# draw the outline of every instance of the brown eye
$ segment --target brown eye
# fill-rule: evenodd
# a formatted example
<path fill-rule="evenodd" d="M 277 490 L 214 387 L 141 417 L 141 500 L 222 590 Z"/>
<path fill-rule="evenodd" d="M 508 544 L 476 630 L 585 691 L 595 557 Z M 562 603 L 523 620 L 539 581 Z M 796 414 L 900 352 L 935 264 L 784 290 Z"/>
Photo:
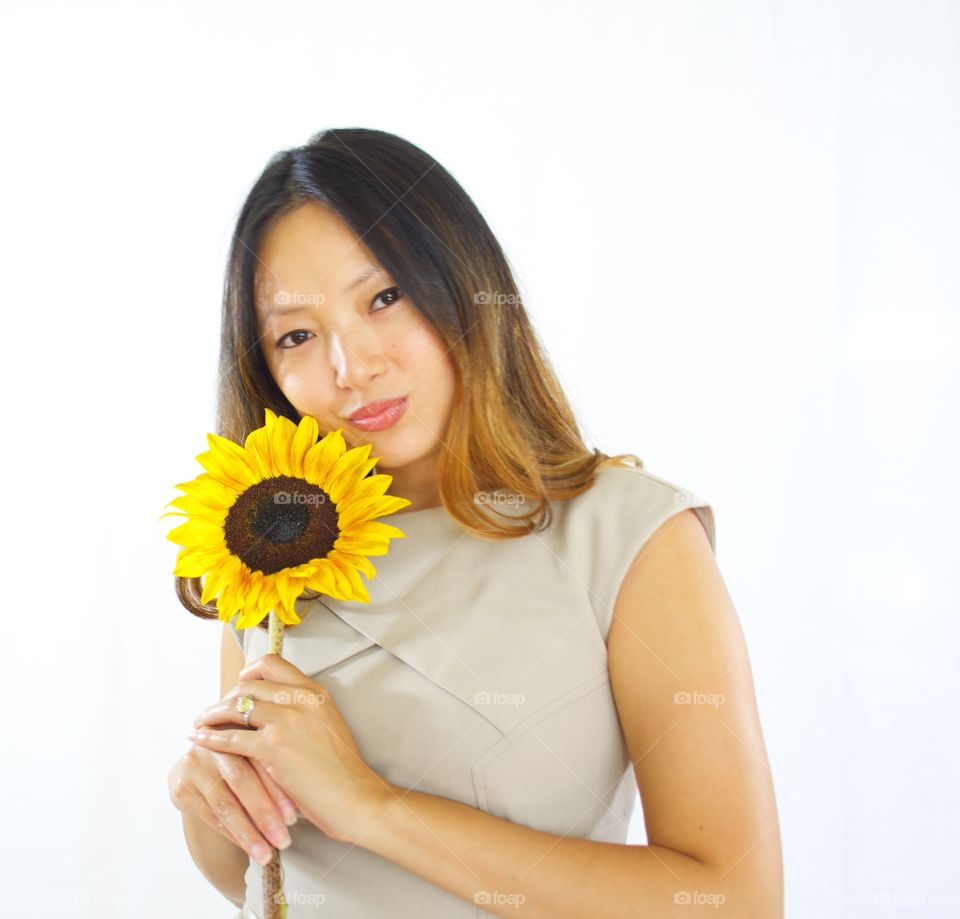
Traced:
<path fill-rule="evenodd" d="M 277 347 L 285 349 L 289 349 L 303 343 L 307 339 L 301 339 L 291 344 L 286 345 L 282 343 L 287 339 L 293 336 L 298 336 L 305 335 L 310 336 L 314 334 L 306 330 L 294 330 L 281 337 L 276 343 Z"/>
<path fill-rule="evenodd" d="M 387 306 L 392 305 L 404 296 L 398 287 L 391 287 L 380 292 L 374 299 L 374 303 L 385 298 L 390 298 L 384 301 L 384 305 Z"/>

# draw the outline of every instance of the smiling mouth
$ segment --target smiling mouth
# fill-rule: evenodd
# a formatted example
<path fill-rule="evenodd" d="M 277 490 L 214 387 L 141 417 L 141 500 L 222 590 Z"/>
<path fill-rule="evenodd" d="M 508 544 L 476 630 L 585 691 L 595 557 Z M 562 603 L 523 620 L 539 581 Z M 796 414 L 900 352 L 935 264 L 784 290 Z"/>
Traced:
<path fill-rule="evenodd" d="M 376 400 L 360 408 L 349 417 L 350 422 L 374 416 L 382 413 L 399 402 L 405 400 L 406 396 L 397 398 Z"/>
<path fill-rule="evenodd" d="M 391 427 L 399 421 L 406 409 L 407 397 L 403 398 L 372 403 L 364 409 L 362 413 L 356 413 L 350 418 L 350 422 L 356 427 L 366 431 L 380 431 Z M 371 407 L 374 411 L 370 412 Z"/>

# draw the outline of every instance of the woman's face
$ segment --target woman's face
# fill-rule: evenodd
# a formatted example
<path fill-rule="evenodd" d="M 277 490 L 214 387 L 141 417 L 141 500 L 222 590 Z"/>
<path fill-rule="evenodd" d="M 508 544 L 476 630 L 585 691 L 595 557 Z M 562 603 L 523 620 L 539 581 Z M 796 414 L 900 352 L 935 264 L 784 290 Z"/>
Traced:
<path fill-rule="evenodd" d="M 279 219 L 266 235 L 258 255 L 256 275 L 256 310 L 262 350 L 275 382 L 298 412 L 316 417 L 322 434 L 340 427 L 349 447 L 371 442 L 370 457 L 381 457 L 376 469 L 394 475 L 391 492 L 411 499 L 411 509 L 437 503 L 436 460 L 453 402 L 455 376 L 444 342 L 347 225 L 331 209 L 311 200 Z M 364 426 L 349 416 L 370 402 L 403 398 L 406 406 L 393 425 L 377 431 Z M 389 423 L 395 412 L 382 420 Z"/>

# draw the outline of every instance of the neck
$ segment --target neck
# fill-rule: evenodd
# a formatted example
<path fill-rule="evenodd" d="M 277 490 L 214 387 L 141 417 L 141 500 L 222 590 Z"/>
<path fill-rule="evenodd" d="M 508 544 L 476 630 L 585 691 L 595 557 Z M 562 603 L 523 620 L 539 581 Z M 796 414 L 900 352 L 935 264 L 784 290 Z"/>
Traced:
<path fill-rule="evenodd" d="M 436 453 L 418 463 L 413 463 L 395 468 L 389 468 L 379 464 L 373 471 L 393 476 L 388 492 L 390 495 L 404 498 L 410 501 L 410 505 L 397 512 L 399 514 L 440 506 L 441 502 L 437 485 Z"/>

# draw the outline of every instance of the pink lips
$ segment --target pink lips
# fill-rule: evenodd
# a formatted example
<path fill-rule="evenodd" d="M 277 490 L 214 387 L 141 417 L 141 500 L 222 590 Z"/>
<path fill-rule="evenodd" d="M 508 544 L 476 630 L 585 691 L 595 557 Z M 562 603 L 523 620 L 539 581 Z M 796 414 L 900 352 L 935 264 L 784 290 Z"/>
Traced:
<path fill-rule="evenodd" d="M 350 416 L 351 423 L 358 428 L 369 431 L 379 431 L 384 430 L 394 425 L 404 413 L 406 406 L 406 397 L 400 399 L 384 400 L 379 400 L 368 404 Z"/>

